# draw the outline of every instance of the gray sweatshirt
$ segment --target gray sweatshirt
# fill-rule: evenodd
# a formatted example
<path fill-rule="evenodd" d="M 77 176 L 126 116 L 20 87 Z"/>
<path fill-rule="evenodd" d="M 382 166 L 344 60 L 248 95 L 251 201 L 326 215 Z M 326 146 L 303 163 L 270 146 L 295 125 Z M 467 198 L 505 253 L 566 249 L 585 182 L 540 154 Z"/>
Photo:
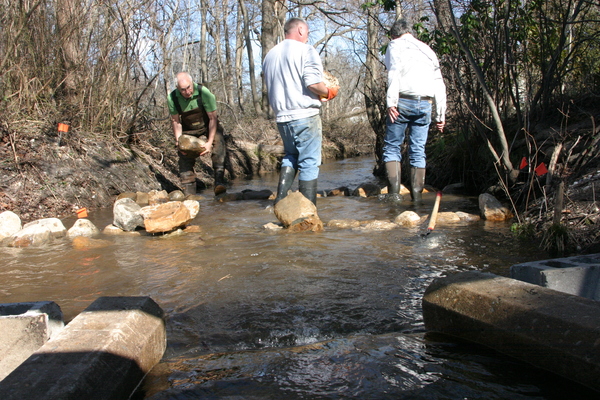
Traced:
<path fill-rule="evenodd" d="M 263 62 L 263 76 L 267 88 L 269 102 L 275 113 L 276 122 L 286 122 L 310 117 L 319 113 L 321 102 L 316 95 L 309 90 L 308 86 L 322 82 L 323 67 L 318 53 L 313 46 L 290 39 L 285 39 L 269 51 Z"/>

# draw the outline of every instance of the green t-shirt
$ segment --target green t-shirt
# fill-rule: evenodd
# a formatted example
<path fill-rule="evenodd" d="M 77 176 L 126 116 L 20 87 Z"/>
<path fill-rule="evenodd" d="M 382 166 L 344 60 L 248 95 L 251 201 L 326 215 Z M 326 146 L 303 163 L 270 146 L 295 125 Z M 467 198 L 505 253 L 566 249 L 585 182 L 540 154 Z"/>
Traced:
<path fill-rule="evenodd" d="M 186 112 L 195 109 L 199 107 L 198 102 L 200 95 L 198 88 L 198 84 L 194 82 L 194 91 L 191 97 L 187 99 L 182 96 L 178 89 L 174 90 L 175 95 L 179 104 L 180 104 L 182 112 Z M 216 99 L 214 95 L 209 90 L 209 89 L 202 85 L 201 88 L 201 99 L 203 107 L 207 112 L 217 111 Z M 167 101 L 170 115 L 175 115 L 179 113 L 174 103 L 173 102 L 172 95 L 168 95 Z"/>

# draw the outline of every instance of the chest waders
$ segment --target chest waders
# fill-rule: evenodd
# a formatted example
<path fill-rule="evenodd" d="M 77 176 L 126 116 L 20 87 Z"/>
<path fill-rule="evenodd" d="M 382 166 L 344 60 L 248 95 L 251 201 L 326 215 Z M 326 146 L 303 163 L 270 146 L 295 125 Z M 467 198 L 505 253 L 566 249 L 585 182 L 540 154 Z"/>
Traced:
<path fill-rule="evenodd" d="M 173 102 L 180 117 L 183 134 L 197 137 L 204 136 L 208 137 L 209 116 L 202 105 L 201 99 L 199 99 L 198 108 L 184 112 L 176 97 L 175 90 L 171 94 Z M 224 130 L 220 122 L 217 120 L 217 130 L 214 138 L 211 158 L 214 177 L 214 189 L 216 195 L 226 191 L 224 176 L 224 166 L 226 151 L 224 136 Z M 196 194 L 196 174 L 194 168 L 198 155 L 184 155 L 178 152 L 179 158 L 179 168 L 180 178 L 186 195 L 192 194 Z M 198 88 L 201 94 L 201 84 Z"/>

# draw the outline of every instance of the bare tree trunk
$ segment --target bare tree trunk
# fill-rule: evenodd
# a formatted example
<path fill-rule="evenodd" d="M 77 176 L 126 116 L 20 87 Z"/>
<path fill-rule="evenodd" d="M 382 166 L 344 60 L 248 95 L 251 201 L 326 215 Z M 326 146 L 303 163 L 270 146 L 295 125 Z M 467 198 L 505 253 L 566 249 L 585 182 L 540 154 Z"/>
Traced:
<path fill-rule="evenodd" d="M 215 13 L 210 12 L 214 19 L 214 23 L 208 27 L 208 31 L 214 42 L 216 70 L 222 85 L 222 90 L 225 102 L 229 104 L 227 85 L 226 86 L 225 69 L 223 63 L 223 59 L 221 37 L 222 37 L 221 30 L 221 24 L 223 23 L 222 14 L 219 9 L 214 7 L 210 9 L 215 11 Z M 219 15 L 213 15 L 217 13 Z"/>
<path fill-rule="evenodd" d="M 237 103 L 240 111 L 244 114 L 244 99 L 243 76 L 243 63 L 244 39 L 245 41 L 244 32 L 244 20 L 243 13 L 241 9 L 245 7 L 243 0 L 238 2 L 239 6 L 239 12 L 237 13 L 236 24 L 236 37 L 235 56 L 234 79 L 235 86 L 237 93 Z"/>
<path fill-rule="evenodd" d="M 364 96 L 367 116 L 370 124 L 376 135 L 375 151 L 376 163 L 374 174 L 380 176 L 383 172 L 383 141 L 385 134 L 386 102 L 385 103 L 386 84 L 386 80 L 382 70 L 382 65 L 378 58 L 379 49 L 378 40 L 378 29 L 379 25 L 375 17 L 379 11 L 379 6 L 374 6 L 366 9 L 367 17 L 367 50 L 365 64 L 365 91 Z"/>
<path fill-rule="evenodd" d="M 83 34 L 81 30 L 82 19 L 84 15 L 80 1 L 76 0 L 56 0 L 55 6 L 57 23 L 56 27 L 59 39 L 59 44 L 62 58 L 61 60 L 63 71 L 63 83 L 62 87 L 67 96 L 75 93 L 82 79 L 81 65 L 83 58 L 83 52 L 79 45 L 80 38 Z"/>
<path fill-rule="evenodd" d="M 200 38 L 200 57 L 201 73 L 200 82 L 204 83 L 209 80 L 208 72 L 207 57 L 207 47 L 206 43 L 207 33 L 207 7 L 206 0 L 200 0 L 201 27 Z"/>
<path fill-rule="evenodd" d="M 263 60 L 267 53 L 277 44 L 284 22 L 285 17 L 287 10 L 283 0 L 263 0 L 262 5 L 262 30 L 261 39 L 262 55 L 261 60 Z M 263 83 L 262 88 L 262 109 L 269 113 L 270 108 L 268 104 L 268 98 L 266 88 Z"/>
<path fill-rule="evenodd" d="M 222 16 L 223 20 L 224 31 L 225 63 L 225 80 L 224 84 L 227 95 L 227 102 L 231 109 L 233 109 L 234 103 L 234 64 L 232 58 L 232 52 L 230 42 L 228 39 L 230 36 L 229 25 L 227 22 L 227 11 L 223 10 Z"/>
<path fill-rule="evenodd" d="M 244 37 L 246 45 L 246 49 L 248 57 L 250 86 L 254 109 L 258 116 L 262 114 L 261 102 L 258 95 L 258 91 L 256 81 L 256 77 L 254 63 L 255 65 L 252 43 L 250 35 L 249 19 L 247 9 L 243 0 L 239 0 L 240 10 L 243 16 L 243 27 Z M 240 97 L 244 92 L 240 89 Z M 267 54 L 264 51 L 263 54 Z"/>

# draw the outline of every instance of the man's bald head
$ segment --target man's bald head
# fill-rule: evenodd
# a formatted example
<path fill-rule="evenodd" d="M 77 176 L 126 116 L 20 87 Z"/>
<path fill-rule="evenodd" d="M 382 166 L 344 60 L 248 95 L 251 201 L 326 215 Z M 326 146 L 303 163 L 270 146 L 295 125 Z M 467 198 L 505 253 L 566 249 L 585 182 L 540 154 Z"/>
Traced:
<path fill-rule="evenodd" d="M 176 85 L 181 94 L 185 98 L 189 98 L 192 96 L 194 89 L 193 80 L 190 74 L 186 72 L 181 72 L 176 75 L 176 79 L 177 83 Z"/>

